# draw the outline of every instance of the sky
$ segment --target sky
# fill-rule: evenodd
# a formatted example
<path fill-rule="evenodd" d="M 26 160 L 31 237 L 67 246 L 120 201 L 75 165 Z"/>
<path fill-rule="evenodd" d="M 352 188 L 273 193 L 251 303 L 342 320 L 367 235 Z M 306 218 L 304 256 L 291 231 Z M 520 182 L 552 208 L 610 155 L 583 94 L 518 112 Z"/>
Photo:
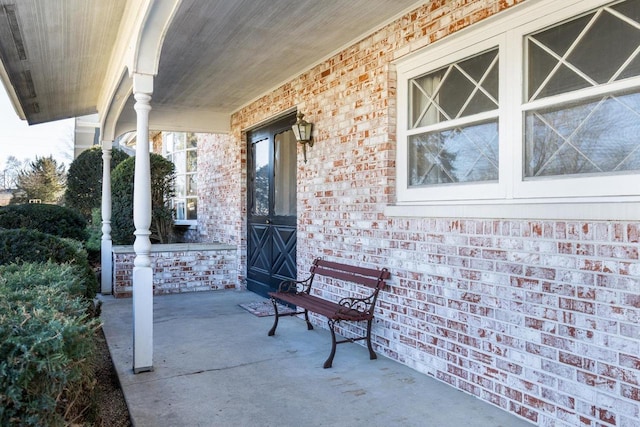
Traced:
<path fill-rule="evenodd" d="M 47 157 L 51 155 L 59 162 L 64 163 L 68 166 L 73 159 L 74 119 L 69 119 L 37 125 L 29 126 L 27 121 L 20 120 L 11 103 L 3 85 L 0 82 L 0 170 L 4 169 L 8 156 L 13 155 L 21 161 L 26 160 L 35 160 L 36 156 L 41 157 Z"/>

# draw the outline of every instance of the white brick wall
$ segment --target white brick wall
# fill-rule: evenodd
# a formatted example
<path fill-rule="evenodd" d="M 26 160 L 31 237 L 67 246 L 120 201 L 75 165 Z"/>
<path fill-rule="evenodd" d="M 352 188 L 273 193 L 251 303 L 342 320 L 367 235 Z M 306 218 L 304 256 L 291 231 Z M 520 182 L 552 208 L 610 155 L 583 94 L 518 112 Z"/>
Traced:
<path fill-rule="evenodd" d="M 151 266 L 153 270 L 153 290 L 155 295 L 184 292 L 205 291 L 227 289 L 238 287 L 236 254 L 237 250 L 234 246 L 226 245 L 172 244 L 174 245 L 153 245 L 151 255 Z M 114 281 L 113 294 L 116 298 L 123 297 L 130 297 L 132 293 L 132 275 L 134 264 L 135 254 L 132 246 L 114 246 L 113 251 Z"/>
<path fill-rule="evenodd" d="M 640 265 L 639 256 L 640 222 L 522 220 L 438 218 L 386 218 L 383 208 L 395 200 L 395 77 L 389 62 L 515 4 L 515 0 L 432 1 L 332 57 L 234 114 L 230 136 L 211 136 L 199 145 L 201 207 L 199 215 L 203 240 L 238 244 L 237 273 L 243 280 L 246 251 L 246 148 L 242 131 L 294 107 L 305 113 L 305 118 L 314 123 L 314 147 L 308 150 L 309 163 L 298 162 L 298 272 L 302 278 L 316 255 L 364 265 L 388 265 L 393 277 L 387 290 L 381 294 L 374 333 L 377 351 L 541 426 L 639 426 L 640 412 Z M 341 291 L 336 286 L 320 283 L 319 294 L 334 299 Z"/>

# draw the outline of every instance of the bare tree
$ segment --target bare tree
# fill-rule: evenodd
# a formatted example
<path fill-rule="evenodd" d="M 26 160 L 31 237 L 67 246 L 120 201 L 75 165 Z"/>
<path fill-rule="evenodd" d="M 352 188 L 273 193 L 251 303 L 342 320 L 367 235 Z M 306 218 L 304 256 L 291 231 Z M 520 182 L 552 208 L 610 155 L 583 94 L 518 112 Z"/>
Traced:
<path fill-rule="evenodd" d="M 17 186 L 17 180 L 20 173 L 24 167 L 26 162 L 19 161 L 15 156 L 9 156 L 6 161 L 0 177 L 0 183 L 3 189 L 15 189 Z"/>

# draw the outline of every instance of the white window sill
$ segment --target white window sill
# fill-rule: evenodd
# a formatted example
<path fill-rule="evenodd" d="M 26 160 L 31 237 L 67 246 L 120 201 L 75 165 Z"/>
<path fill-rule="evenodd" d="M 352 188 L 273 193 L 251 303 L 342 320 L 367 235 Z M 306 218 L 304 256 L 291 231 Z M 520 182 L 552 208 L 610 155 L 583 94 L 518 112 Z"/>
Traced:
<path fill-rule="evenodd" d="M 634 200 L 618 198 L 618 200 L 572 201 L 531 200 L 523 201 L 514 200 L 445 202 L 439 203 L 400 203 L 393 205 L 388 205 L 385 209 L 384 214 L 389 217 L 462 218 L 504 219 L 589 220 L 609 220 L 636 221 L 640 220 L 640 197 Z"/>
<path fill-rule="evenodd" d="M 176 220 L 175 222 L 174 220 L 174 225 L 183 227 L 187 227 L 190 229 L 197 229 L 197 220 Z"/>

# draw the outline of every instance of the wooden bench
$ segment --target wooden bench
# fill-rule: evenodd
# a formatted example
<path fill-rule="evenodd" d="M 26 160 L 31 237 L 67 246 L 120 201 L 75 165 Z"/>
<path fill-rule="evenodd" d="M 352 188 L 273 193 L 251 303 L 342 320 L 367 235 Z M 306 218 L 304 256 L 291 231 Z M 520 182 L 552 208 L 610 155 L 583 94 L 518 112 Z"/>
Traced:
<path fill-rule="evenodd" d="M 366 340 L 371 359 L 377 359 L 371 343 L 371 330 L 375 306 L 379 291 L 383 288 L 386 279 L 390 277 L 389 271 L 385 268 L 379 270 L 326 261 L 319 258 L 313 261 L 309 277 L 302 281 L 283 281 L 279 286 L 278 292 L 269 292 L 275 311 L 274 323 L 268 335 L 273 336 L 278 325 L 279 317 L 303 314 L 309 331 L 314 328 L 309 320 L 309 311 L 325 316 L 328 320 L 328 324 L 332 339 L 332 346 L 330 354 L 324 364 L 324 368 L 331 368 L 337 344 Z M 322 276 L 358 284 L 366 287 L 366 298 L 346 297 L 337 302 L 331 302 L 311 294 L 311 287 L 316 276 Z M 335 325 L 342 321 L 367 322 L 366 335 L 342 340 L 336 342 Z M 297 310 L 291 313 L 279 314 L 278 305 L 279 301 L 296 306 L 304 311 Z"/>

